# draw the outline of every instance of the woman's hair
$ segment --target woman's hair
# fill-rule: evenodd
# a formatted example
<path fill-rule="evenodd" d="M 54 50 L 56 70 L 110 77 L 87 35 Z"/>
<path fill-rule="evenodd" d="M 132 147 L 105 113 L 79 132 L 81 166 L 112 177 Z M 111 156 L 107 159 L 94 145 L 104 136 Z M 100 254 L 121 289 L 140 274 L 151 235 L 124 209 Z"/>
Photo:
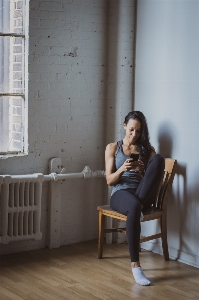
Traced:
<path fill-rule="evenodd" d="M 140 158 L 144 163 L 146 167 L 146 163 L 147 164 L 152 151 L 153 151 L 153 147 L 151 145 L 149 141 L 149 134 L 148 130 L 147 121 L 143 113 L 139 111 L 131 111 L 133 112 L 129 112 L 127 116 L 125 117 L 124 124 L 126 124 L 127 125 L 130 119 L 136 120 L 140 122 L 141 126 L 141 134 L 137 141 L 136 140 L 136 145 L 138 148 L 140 156 Z"/>

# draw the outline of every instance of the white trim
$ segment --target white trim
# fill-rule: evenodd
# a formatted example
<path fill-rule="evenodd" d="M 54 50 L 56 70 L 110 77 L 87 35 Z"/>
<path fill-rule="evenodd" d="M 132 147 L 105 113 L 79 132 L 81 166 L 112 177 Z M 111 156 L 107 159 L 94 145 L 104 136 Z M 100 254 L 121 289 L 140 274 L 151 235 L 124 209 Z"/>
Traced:
<path fill-rule="evenodd" d="M 24 139 L 23 148 L 24 146 L 23 152 L 24 154 L 28 154 L 28 76 L 29 78 L 28 71 L 28 65 L 29 45 L 29 0 L 27 0 L 25 1 L 24 14 L 24 19 L 25 21 L 23 25 L 24 27 L 25 39 L 24 52 L 25 50 L 24 73 L 24 89 L 25 93 L 24 112 L 24 120 L 23 135 Z M 25 27 L 24 25 L 25 23 Z"/>
<path fill-rule="evenodd" d="M 199 268 L 199 256 L 176 249 L 172 247 L 168 247 L 170 260 L 171 259 L 172 259 L 186 264 L 194 267 Z M 161 243 L 153 242 L 148 241 L 141 244 L 141 248 L 158 254 L 163 255 L 162 247 Z"/>

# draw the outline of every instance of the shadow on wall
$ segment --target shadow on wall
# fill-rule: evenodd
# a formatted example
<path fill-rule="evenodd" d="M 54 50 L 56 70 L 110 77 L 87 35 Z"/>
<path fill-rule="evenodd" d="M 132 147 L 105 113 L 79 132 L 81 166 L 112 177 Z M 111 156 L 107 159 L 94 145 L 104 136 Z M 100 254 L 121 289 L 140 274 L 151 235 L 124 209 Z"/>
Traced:
<path fill-rule="evenodd" d="M 158 153 L 160 153 L 163 157 L 167 158 L 171 158 L 172 156 L 172 152 L 174 141 L 174 137 L 175 139 L 173 132 L 175 132 L 172 125 L 169 123 L 165 122 L 160 125 L 158 135 Z"/>
<path fill-rule="evenodd" d="M 179 246 L 178 253 L 176 259 L 178 259 L 180 255 L 180 249 L 186 249 L 186 243 L 183 237 L 184 228 L 183 224 L 187 224 L 186 220 L 188 217 L 186 208 L 188 204 L 187 193 L 187 183 L 186 168 L 186 164 L 178 161 L 177 157 L 174 158 L 177 160 L 177 165 L 175 177 L 176 185 L 176 189 L 175 193 L 171 192 L 170 200 L 168 204 L 168 222 L 169 222 L 168 226 L 169 230 L 173 237 L 179 240 Z M 158 142 L 159 144 L 158 151 L 163 157 L 168 158 L 172 158 L 172 152 L 174 147 L 174 143 L 177 143 L 177 137 L 176 130 L 173 124 L 165 122 L 160 125 L 158 135 Z"/>

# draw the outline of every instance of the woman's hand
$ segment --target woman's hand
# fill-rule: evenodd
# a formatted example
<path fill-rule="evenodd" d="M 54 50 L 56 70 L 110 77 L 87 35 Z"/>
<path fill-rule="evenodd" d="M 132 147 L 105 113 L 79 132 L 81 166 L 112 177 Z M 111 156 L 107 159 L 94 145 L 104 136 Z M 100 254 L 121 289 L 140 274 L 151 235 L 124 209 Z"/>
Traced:
<path fill-rule="evenodd" d="M 131 167 L 132 165 L 131 169 L 135 170 L 135 171 L 140 173 L 141 176 L 143 176 L 145 172 L 145 168 L 144 164 L 141 160 L 137 160 L 139 161 L 131 162 Z"/>
<path fill-rule="evenodd" d="M 127 159 L 120 168 L 121 168 L 121 171 L 124 172 L 128 171 L 135 168 L 136 166 L 133 165 L 133 163 L 132 159 Z"/>

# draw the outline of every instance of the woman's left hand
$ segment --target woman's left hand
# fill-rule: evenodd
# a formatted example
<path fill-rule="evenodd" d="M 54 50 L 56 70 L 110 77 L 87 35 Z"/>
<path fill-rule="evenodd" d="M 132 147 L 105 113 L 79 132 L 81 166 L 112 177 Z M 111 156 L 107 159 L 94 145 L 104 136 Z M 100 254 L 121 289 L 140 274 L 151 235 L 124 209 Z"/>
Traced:
<path fill-rule="evenodd" d="M 145 172 L 145 168 L 144 164 L 141 160 L 137 160 L 139 161 L 132 162 L 132 169 L 140 173 L 141 176 L 143 176 Z"/>

